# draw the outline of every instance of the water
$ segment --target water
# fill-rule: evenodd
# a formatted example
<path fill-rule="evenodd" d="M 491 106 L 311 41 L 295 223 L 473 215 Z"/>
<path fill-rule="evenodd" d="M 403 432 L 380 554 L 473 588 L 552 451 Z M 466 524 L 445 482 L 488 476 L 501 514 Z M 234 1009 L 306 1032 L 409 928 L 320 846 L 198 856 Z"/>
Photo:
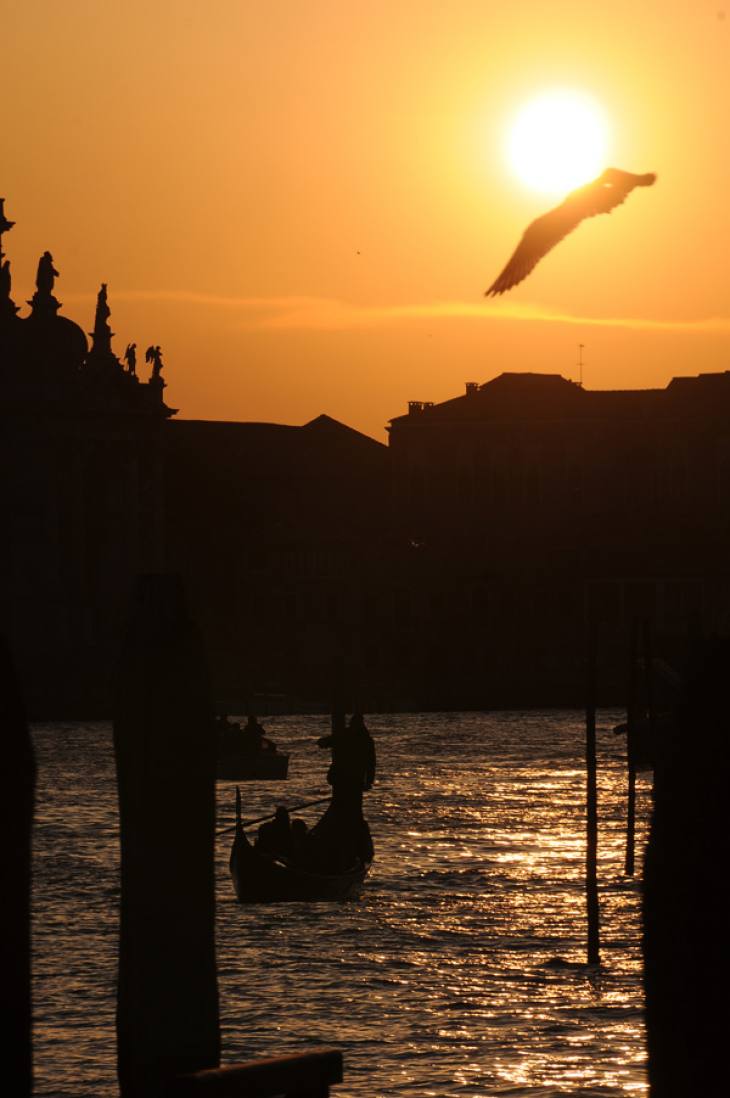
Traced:
<path fill-rule="evenodd" d="M 229 838 L 219 840 L 217 854 L 219 984 L 224 1062 L 326 1045 L 338 1046 L 345 1056 L 345 1082 L 332 1093 L 344 1098 L 559 1095 L 608 1096 L 647 1092 L 641 1006 L 639 892 L 622 874 L 625 780 L 620 741 L 609 731 L 620 715 L 603 713 L 598 724 L 602 967 L 599 973 L 585 967 L 583 724 L 578 712 L 398 715 L 368 719 L 378 747 L 379 779 L 365 801 L 376 847 L 376 863 L 360 902 L 244 908 L 236 903 L 227 870 Z M 34 727 L 39 774 L 34 843 L 34 989 L 36 1094 L 101 1097 L 115 1093 L 114 1007 L 118 906 L 116 793 L 109 724 Z M 280 717 L 265 722 L 281 749 L 291 752 L 289 782 L 244 784 L 244 815 L 257 817 L 279 800 L 292 804 L 314 798 L 322 788 L 327 756 L 313 742 L 328 729 L 325 717 Z M 220 825 L 233 819 L 233 784 L 218 783 Z M 638 841 L 645 837 L 649 799 L 648 778 L 640 775 Z"/>

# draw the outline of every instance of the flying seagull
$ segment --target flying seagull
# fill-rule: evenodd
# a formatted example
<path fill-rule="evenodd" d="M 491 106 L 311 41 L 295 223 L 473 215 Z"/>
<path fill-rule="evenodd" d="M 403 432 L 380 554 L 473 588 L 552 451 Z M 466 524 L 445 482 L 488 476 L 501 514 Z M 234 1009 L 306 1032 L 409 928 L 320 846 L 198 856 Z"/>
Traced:
<path fill-rule="evenodd" d="M 625 200 L 629 193 L 637 186 L 652 186 L 656 179 L 656 173 L 636 174 L 609 167 L 595 180 L 569 193 L 562 203 L 530 224 L 505 268 L 486 292 L 484 296 L 496 296 L 504 293 L 525 279 L 543 257 L 586 218 L 611 211 Z"/>

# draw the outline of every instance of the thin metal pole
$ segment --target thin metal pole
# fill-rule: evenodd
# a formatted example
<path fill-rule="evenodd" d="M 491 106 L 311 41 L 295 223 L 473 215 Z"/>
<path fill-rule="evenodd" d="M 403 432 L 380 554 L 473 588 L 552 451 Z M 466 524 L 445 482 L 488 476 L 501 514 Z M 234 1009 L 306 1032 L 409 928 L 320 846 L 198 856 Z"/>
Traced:
<path fill-rule="evenodd" d="M 654 770 L 656 744 L 657 740 L 656 733 L 656 710 L 654 694 L 653 649 L 653 624 L 651 619 L 647 618 L 644 622 L 643 629 L 643 638 L 645 678 L 646 701 L 648 724 L 648 746 L 649 760 Z"/>
<path fill-rule="evenodd" d="M 586 699 L 586 864 L 587 940 L 588 965 L 600 965 L 600 943 L 597 868 L 597 847 L 598 843 L 597 820 L 597 771 L 596 748 L 596 639 L 595 622 L 591 620 L 588 627 Z"/>
<path fill-rule="evenodd" d="M 627 807 L 626 830 L 625 870 L 626 876 L 633 876 L 635 868 L 635 816 L 636 794 L 636 726 L 638 715 L 637 678 L 638 638 L 638 621 L 633 619 L 631 629 L 627 710 L 626 755 L 627 763 Z"/>

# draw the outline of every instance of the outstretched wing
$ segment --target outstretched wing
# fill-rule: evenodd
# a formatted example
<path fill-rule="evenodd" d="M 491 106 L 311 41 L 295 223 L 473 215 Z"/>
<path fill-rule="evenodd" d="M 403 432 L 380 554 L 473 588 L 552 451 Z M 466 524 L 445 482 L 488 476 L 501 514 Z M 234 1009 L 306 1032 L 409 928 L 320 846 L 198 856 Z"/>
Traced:
<path fill-rule="evenodd" d="M 571 193 L 566 199 L 564 205 L 572 204 L 583 218 L 610 212 L 624 201 L 636 186 L 652 186 L 656 179 L 656 173 L 637 174 L 610 168 L 604 171 L 600 177 L 591 183 Z"/>
<path fill-rule="evenodd" d="M 486 292 L 484 296 L 495 296 L 505 292 L 525 279 L 540 260 L 580 223 L 583 215 L 577 214 L 566 202 L 532 222 L 523 235 L 521 240 L 507 264 L 499 276 Z"/>
<path fill-rule="evenodd" d="M 505 292 L 524 279 L 547 253 L 586 218 L 603 213 L 609 213 L 624 201 L 630 192 L 637 186 L 652 186 L 657 176 L 653 173 L 637 174 L 610 168 L 594 181 L 570 193 L 560 205 L 531 223 L 505 268 L 484 295 L 494 296 Z"/>

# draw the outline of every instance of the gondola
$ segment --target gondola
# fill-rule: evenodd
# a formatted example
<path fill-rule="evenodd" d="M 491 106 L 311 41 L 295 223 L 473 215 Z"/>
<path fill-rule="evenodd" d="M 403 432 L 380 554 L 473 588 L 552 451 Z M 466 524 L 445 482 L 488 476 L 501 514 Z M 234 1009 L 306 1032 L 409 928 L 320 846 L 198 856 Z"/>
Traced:
<path fill-rule="evenodd" d="M 219 780 L 239 781 L 262 780 L 285 780 L 288 776 L 289 755 L 278 752 L 275 742 L 262 735 L 257 738 L 249 737 L 239 723 L 230 721 L 227 717 L 220 717 L 217 722 L 217 735 L 218 741 L 217 776 Z"/>
<path fill-rule="evenodd" d="M 237 795 L 237 811 L 236 830 L 230 858 L 230 870 L 237 899 L 241 903 L 268 903 L 302 901 L 344 901 L 356 898 L 370 870 L 371 862 L 355 858 L 350 866 L 343 871 L 329 873 L 298 866 L 281 857 L 259 853 L 246 836 L 240 819 L 240 800 Z"/>

